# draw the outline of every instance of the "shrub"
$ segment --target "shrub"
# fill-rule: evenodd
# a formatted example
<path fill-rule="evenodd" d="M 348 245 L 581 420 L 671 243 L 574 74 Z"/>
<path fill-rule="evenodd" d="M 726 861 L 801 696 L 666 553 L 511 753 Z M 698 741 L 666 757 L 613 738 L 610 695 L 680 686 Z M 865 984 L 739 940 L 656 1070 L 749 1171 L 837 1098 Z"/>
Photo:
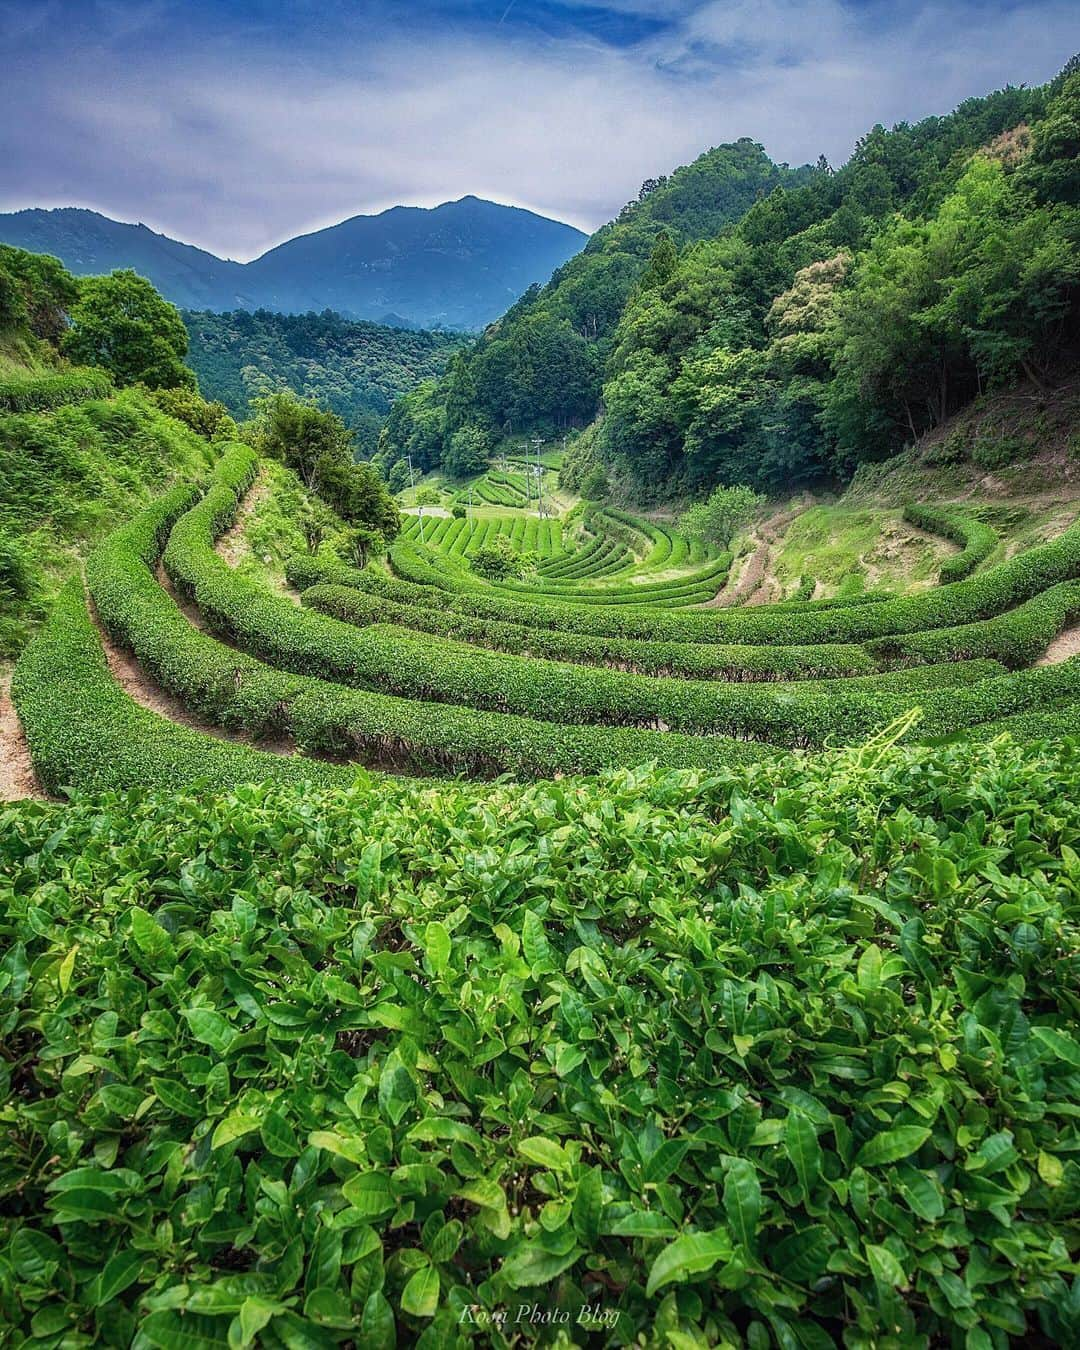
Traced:
<path fill-rule="evenodd" d="M 529 559 L 536 555 L 522 555 L 510 543 L 505 535 L 499 534 L 490 544 L 486 544 L 476 550 L 470 558 L 470 566 L 475 573 L 489 579 L 501 579 L 520 576 L 526 569 Z"/>
<path fill-rule="evenodd" d="M 939 534 L 961 545 L 961 552 L 946 560 L 940 569 L 939 579 L 943 584 L 958 581 L 967 576 L 992 553 L 998 542 L 998 535 L 993 528 L 953 507 L 936 507 L 910 502 L 904 509 L 904 518 L 910 523 L 931 533 Z"/>

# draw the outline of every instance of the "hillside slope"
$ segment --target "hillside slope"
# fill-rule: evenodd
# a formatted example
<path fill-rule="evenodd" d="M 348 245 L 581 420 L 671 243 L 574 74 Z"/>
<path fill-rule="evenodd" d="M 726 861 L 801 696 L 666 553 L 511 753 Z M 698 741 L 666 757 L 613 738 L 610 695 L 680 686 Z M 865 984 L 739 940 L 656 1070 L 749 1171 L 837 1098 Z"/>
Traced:
<path fill-rule="evenodd" d="M 183 312 L 190 341 L 188 360 L 206 397 L 221 401 L 238 420 L 250 416 L 250 400 L 284 386 L 335 410 L 357 434 L 366 453 L 374 452 L 379 425 L 395 398 L 425 379 L 438 376 L 463 340 L 459 335 L 390 327 L 346 319 L 334 313 L 287 315 L 264 310 L 217 313 L 207 310 Z"/>
<path fill-rule="evenodd" d="M 185 424 L 166 414 L 149 390 L 117 387 L 105 370 L 72 366 L 57 350 L 63 311 L 76 291 L 74 279 L 49 260 L 0 246 L 0 493 L 0 663 L 15 653 L 90 545 L 176 479 L 199 477 L 213 456 L 209 443 Z"/>
<path fill-rule="evenodd" d="M 289 240 L 249 263 L 227 261 L 139 225 L 117 222 L 92 211 L 77 208 L 33 209 L 0 215 L 0 242 L 57 257 L 76 275 L 90 275 L 130 267 L 151 281 L 166 298 L 182 308 L 222 311 L 264 308 L 292 313 L 334 309 L 349 317 L 433 327 L 476 329 L 497 316 L 532 283 L 547 281 L 553 270 L 579 250 L 587 237 L 573 227 L 527 211 L 469 197 L 433 208 L 397 207 L 373 216 L 359 215 L 328 228 Z"/>
<path fill-rule="evenodd" d="M 388 468 L 405 453 L 429 466 L 465 446 L 489 450 L 510 434 L 562 435 L 597 420 L 570 450 L 563 479 L 575 491 L 591 476 L 609 480 L 626 501 L 655 502 L 738 481 L 771 493 L 845 482 L 861 462 L 884 458 L 962 407 L 980 392 L 1027 374 L 1039 383 L 1054 360 L 1079 345 L 1080 283 L 1080 74 L 1070 68 L 1041 88 L 1006 88 L 962 104 L 950 115 L 868 131 L 842 169 L 820 165 L 797 174 L 769 164 L 760 147 L 742 141 L 653 184 L 542 289 L 527 294 L 434 386 L 422 386 L 392 409 L 379 454 Z M 720 191 L 732 214 L 702 208 L 705 190 Z"/>

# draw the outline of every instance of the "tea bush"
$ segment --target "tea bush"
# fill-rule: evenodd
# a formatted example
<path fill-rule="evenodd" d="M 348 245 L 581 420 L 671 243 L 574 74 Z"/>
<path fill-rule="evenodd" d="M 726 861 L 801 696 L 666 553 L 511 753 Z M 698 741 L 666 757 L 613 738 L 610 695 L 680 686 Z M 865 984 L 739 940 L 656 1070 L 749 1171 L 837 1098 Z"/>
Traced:
<path fill-rule="evenodd" d="M 263 784 L 232 793 L 130 794 L 8 811 L 0 838 L 0 1113 L 0 1319 L 17 1345 L 188 1347 L 461 1346 L 469 1342 L 762 1347 L 1077 1344 L 1080 1292 L 1073 1255 L 1080 1241 L 1080 757 L 1076 741 L 1040 750 L 1010 745 L 863 752 L 710 774 L 623 771 L 592 782 L 292 789 Z"/>

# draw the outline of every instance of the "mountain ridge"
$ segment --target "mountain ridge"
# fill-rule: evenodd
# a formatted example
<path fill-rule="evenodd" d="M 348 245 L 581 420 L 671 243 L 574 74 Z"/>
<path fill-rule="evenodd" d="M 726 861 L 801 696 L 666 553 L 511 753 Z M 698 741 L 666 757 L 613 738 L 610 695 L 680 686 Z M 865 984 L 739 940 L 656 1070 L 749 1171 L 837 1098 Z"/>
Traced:
<path fill-rule="evenodd" d="M 28 208 L 0 215 L 0 242 L 57 256 L 71 271 L 84 276 L 128 266 L 146 276 L 167 298 L 183 308 L 223 312 L 264 308 L 292 314 L 330 309 L 352 318 L 429 327 L 478 329 L 500 313 L 534 282 L 542 281 L 582 247 L 587 236 L 574 227 L 520 207 L 506 206 L 470 195 L 429 208 L 399 205 L 371 215 L 360 214 L 284 241 L 246 263 L 224 258 L 138 223 L 122 222 L 86 207 Z"/>

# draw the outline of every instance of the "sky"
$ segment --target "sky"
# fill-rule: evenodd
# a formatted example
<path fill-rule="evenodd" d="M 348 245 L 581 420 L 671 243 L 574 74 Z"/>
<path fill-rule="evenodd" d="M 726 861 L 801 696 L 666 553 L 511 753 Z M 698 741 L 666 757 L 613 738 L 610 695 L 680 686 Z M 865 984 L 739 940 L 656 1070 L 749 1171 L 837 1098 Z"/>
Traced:
<path fill-rule="evenodd" d="M 156 229 L 224 256 L 245 261 L 290 236 L 400 203 L 429 206 L 470 193 L 538 211 L 589 231 L 614 215 L 645 179 L 669 171 L 714 145 L 746 135 L 761 142 L 774 159 L 797 165 L 824 155 L 838 166 L 869 127 L 946 112 L 964 98 L 1010 84 L 1040 84 L 1080 49 L 1080 6 L 1073 0 L 615 0 L 292 0 L 0 0 L 0 210 L 77 204 Z"/>

